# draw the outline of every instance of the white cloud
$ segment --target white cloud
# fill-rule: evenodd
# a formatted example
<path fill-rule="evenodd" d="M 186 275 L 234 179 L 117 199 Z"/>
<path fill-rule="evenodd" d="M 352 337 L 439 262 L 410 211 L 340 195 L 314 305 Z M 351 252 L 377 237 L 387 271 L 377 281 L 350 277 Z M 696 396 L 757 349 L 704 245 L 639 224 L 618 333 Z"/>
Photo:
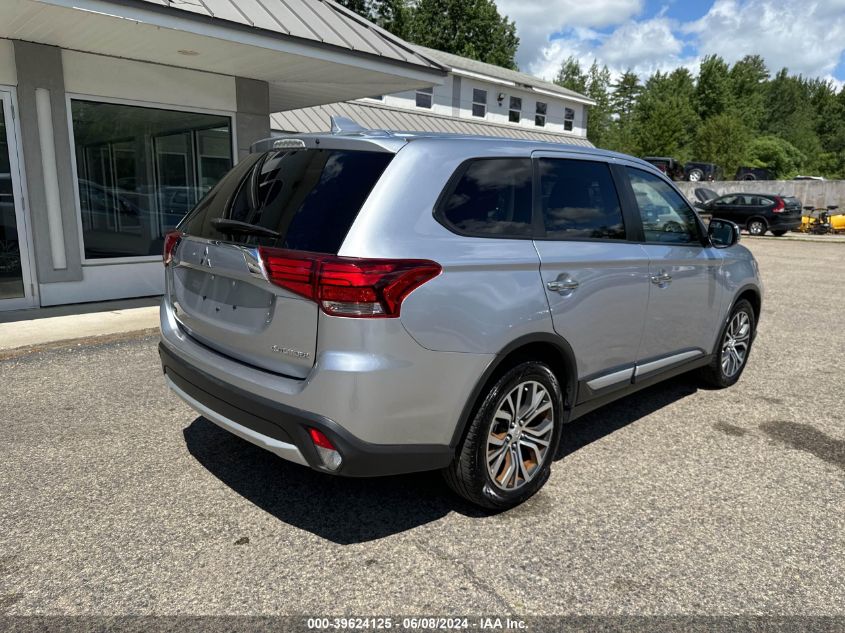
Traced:
<path fill-rule="evenodd" d="M 527 68 L 536 60 L 548 43 L 551 35 L 562 30 L 582 27 L 599 28 L 621 24 L 640 12 L 643 7 L 644 0 L 495 0 L 500 12 L 516 22 L 520 43 L 520 47 L 517 57 L 520 68 Z"/>
<path fill-rule="evenodd" d="M 658 70 L 669 71 L 683 65 L 696 74 L 701 56 L 718 53 L 731 64 L 748 54 L 761 54 L 772 72 L 788 66 L 790 72 L 829 79 L 841 87 L 842 81 L 832 76 L 845 50 L 845 0 L 816 0 L 805 2 L 790 0 L 717 0 L 703 17 L 693 22 L 681 23 L 665 16 L 665 8 L 655 16 L 638 19 L 643 10 L 643 0 L 597 0 L 591 3 L 578 0 L 496 0 L 500 10 L 516 21 L 521 43 L 517 59 L 520 68 L 547 79 L 552 78 L 566 58 L 573 54 L 587 68 L 595 57 L 616 75 L 631 67 L 643 78 Z"/>
<path fill-rule="evenodd" d="M 704 17 L 683 27 L 684 32 L 696 35 L 699 54 L 719 54 L 729 62 L 734 62 L 748 54 L 761 54 L 772 72 L 788 66 L 790 72 L 813 76 L 823 76 L 831 74 L 845 50 L 845 0 L 831 0 L 811 2 L 796 2 L 789 0 L 717 0 Z"/>
<path fill-rule="evenodd" d="M 630 68 L 643 78 L 658 70 L 669 71 L 680 66 L 695 66 L 697 57 L 683 57 L 684 42 L 673 31 L 677 25 L 671 20 L 661 16 L 652 19 L 637 21 L 631 20 L 623 24 L 609 34 L 574 32 L 566 37 L 552 40 L 541 52 L 540 56 L 526 68 L 529 72 L 548 79 L 553 77 L 564 60 L 571 55 L 575 56 L 586 69 L 595 58 L 609 67 L 615 76 Z"/>

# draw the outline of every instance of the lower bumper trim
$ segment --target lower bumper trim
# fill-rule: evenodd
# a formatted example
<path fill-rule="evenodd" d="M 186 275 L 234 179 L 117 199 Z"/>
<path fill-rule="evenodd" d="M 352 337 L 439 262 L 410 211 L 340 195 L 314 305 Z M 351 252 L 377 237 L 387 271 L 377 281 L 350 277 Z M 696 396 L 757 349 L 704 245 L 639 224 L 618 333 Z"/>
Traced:
<path fill-rule="evenodd" d="M 168 387 L 185 402 L 209 421 L 239 437 L 271 452 L 286 460 L 305 466 L 309 465 L 299 450 L 295 445 L 275 439 L 244 426 L 214 411 L 192 397 L 176 385 L 169 376 L 164 376 Z"/>

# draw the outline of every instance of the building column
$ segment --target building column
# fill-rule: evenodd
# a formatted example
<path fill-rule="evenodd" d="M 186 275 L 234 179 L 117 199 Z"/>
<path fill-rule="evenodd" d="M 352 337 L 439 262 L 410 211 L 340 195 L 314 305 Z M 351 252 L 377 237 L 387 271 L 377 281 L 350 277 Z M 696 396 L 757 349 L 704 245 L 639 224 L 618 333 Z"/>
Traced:
<path fill-rule="evenodd" d="M 250 146 L 257 141 L 270 137 L 269 86 L 267 82 L 237 77 L 236 82 L 236 105 L 237 109 L 235 118 L 238 152 L 237 161 L 249 154 Z"/>
<path fill-rule="evenodd" d="M 36 280 L 39 284 L 82 280 L 82 264 L 79 240 L 79 222 L 73 178 L 73 159 L 64 82 L 61 48 L 22 41 L 13 41 L 18 81 L 17 94 L 20 115 L 21 143 L 24 161 L 28 194 L 28 207 L 33 237 L 36 268 Z"/>

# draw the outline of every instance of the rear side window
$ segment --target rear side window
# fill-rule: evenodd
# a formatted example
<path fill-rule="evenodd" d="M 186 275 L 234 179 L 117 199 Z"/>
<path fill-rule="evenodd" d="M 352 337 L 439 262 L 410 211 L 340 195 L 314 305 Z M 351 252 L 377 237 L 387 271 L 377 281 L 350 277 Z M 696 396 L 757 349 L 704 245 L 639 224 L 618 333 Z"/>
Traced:
<path fill-rule="evenodd" d="M 547 238 L 558 239 L 626 239 L 626 233 L 619 199 L 608 165 L 602 162 L 549 158 L 539 159 L 542 216 Z"/>
<path fill-rule="evenodd" d="M 393 157 L 390 153 L 337 150 L 308 149 L 292 151 L 281 151 L 249 156 L 236 166 L 200 203 L 179 229 L 188 234 L 214 240 L 336 254 L 369 194 Z M 254 234 L 242 231 L 230 232 L 215 226 L 216 219 L 233 220 L 277 232 L 279 237 Z"/>
<path fill-rule="evenodd" d="M 532 230 L 531 224 L 532 212 L 532 172 L 530 158 L 494 158 L 475 160 L 465 164 L 458 178 L 447 192 L 439 207 L 438 218 L 448 226 L 460 233 L 475 236 L 498 237 L 530 237 Z"/>

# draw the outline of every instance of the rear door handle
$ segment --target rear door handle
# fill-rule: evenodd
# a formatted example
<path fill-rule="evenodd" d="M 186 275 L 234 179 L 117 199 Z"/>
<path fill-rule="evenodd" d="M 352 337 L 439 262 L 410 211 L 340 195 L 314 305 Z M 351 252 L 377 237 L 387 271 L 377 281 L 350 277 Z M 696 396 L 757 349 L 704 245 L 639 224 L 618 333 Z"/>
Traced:
<path fill-rule="evenodd" d="M 568 276 L 561 276 L 556 280 L 548 282 L 547 287 L 551 292 L 566 293 L 570 293 L 579 287 L 579 282 Z"/>
<path fill-rule="evenodd" d="M 663 287 L 671 283 L 672 279 L 671 275 L 662 270 L 659 273 L 651 276 L 651 281 L 656 285 Z"/>

